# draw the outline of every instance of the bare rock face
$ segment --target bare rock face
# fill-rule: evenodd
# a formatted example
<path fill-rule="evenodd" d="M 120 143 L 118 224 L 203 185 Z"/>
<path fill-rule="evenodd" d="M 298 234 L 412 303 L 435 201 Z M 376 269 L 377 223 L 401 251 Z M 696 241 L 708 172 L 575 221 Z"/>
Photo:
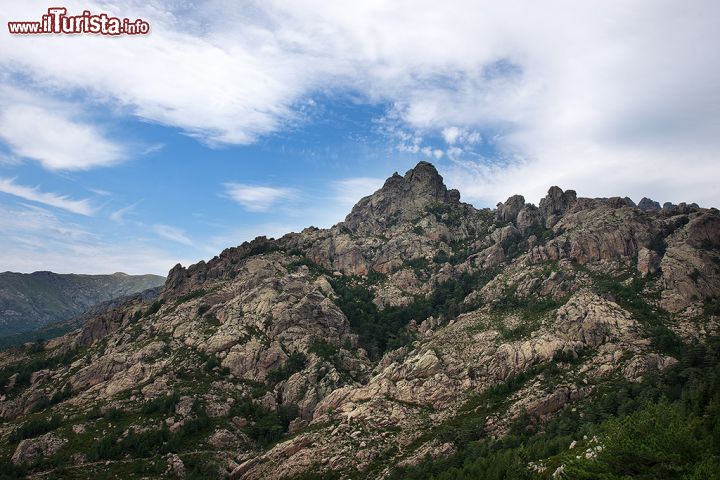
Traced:
<path fill-rule="evenodd" d="M 500 244 L 497 243 L 471 256 L 467 259 L 470 260 L 481 269 L 488 270 L 496 267 L 502 264 L 506 260 L 506 256 L 504 250 Z"/>
<path fill-rule="evenodd" d="M 644 375 L 652 371 L 661 371 L 678 362 L 675 358 L 665 355 L 653 354 L 639 355 L 634 357 L 623 367 L 622 372 L 625 377 L 631 381 L 637 382 L 641 381 Z"/>
<path fill-rule="evenodd" d="M 515 195 L 508 198 L 506 202 L 498 204 L 497 209 L 497 215 L 499 220 L 505 222 L 510 222 L 515 223 L 520 212 L 525 206 L 525 200 L 523 196 L 519 195 Z"/>
<path fill-rule="evenodd" d="M 50 457 L 56 453 L 67 443 L 67 439 L 59 437 L 52 433 L 48 433 L 36 438 L 22 440 L 17 447 L 12 457 L 12 461 L 14 465 L 30 464 L 39 459 Z"/>
<path fill-rule="evenodd" d="M 708 298 L 716 297 L 720 289 L 720 264 L 717 260 L 717 250 L 720 243 L 720 218 L 712 213 L 704 213 L 693 218 L 685 225 L 668 238 L 668 248 L 660 264 L 663 283 L 665 288 L 662 293 L 661 305 L 670 312 L 679 312 L 693 303 Z"/>
<path fill-rule="evenodd" d="M 239 445 L 239 441 L 236 435 L 230 431 L 226 429 L 219 429 L 212 434 L 208 441 L 209 444 L 218 449 L 224 449 L 237 448 Z"/>
<path fill-rule="evenodd" d="M 650 239 L 650 231 L 645 219 L 639 216 L 636 210 L 628 208 L 614 209 L 604 206 L 591 209 L 583 209 L 566 215 L 554 223 L 554 231 L 563 232 L 546 244 L 533 247 L 530 253 L 530 259 L 535 262 L 540 262 L 568 258 L 583 264 L 600 261 L 620 261 L 627 263 L 636 255 L 641 245 L 647 244 Z"/>
<path fill-rule="evenodd" d="M 420 162 L 415 168 L 407 172 L 403 177 L 396 173 L 387 180 L 382 188 L 370 196 L 359 201 L 345 220 L 345 225 L 353 231 L 362 234 L 372 233 L 402 221 L 413 219 L 427 207 L 436 204 L 457 205 L 459 201 L 459 193 L 455 191 L 448 191 L 434 166 L 426 162 Z"/>
<path fill-rule="evenodd" d="M 457 450 L 455 446 L 452 442 L 441 443 L 437 441 L 431 441 L 418 448 L 414 454 L 406 459 L 396 464 L 400 467 L 414 466 L 418 464 L 423 460 L 429 458 L 440 458 L 449 456 Z"/>
<path fill-rule="evenodd" d="M 553 186 L 548 191 L 547 196 L 540 201 L 539 209 L 546 221 L 546 224 L 549 228 L 553 226 L 561 215 L 567 211 L 577 200 L 576 192 L 573 190 L 564 191 L 557 186 Z"/>
<path fill-rule="evenodd" d="M 525 233 L 532 227 L 537 225 L 541 225 L 544 223 L 539 209 L 533 205 L 527 205 L 518 212 L 515 222 L 520 232 Z"/>
<path fill-rule="evenodd" d="M 186 471 L 185 466 L 181 458 L 176 454 L 171 453 L 166 456 L 167 468 L 166 474 L 180 478 L 186 478 Z"/>
<path fill-rule="evenodd" d="M 644 277 L 657 273 L 660 268 L 660 257 L 657 252 L 654 251 L 647 248 L 641 248 L 638 253 L 637 266 L 638 272 Z"/>
<path fill-rule="evenodd" d="M 640 210 L 647 211 L 659 211 L 661 208 L 660 203 L 646 197 L 643 197 L 641 201 L 637 205 Z"/>

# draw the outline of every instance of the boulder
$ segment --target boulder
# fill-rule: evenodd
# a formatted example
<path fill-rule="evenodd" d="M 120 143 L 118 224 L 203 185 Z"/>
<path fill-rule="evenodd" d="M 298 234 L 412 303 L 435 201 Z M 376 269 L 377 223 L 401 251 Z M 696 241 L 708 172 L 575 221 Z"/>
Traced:
<path fill-rule="evenodd" d="M 36 438 L 22 440 L 18 445 L 12 457 L 12 463 L 16 465 L 27 464 L 31 464 L 38 460 L 50 457 L 56 453 L 67 443 L 67 439 L 59 437 L 52 433 L 48 433 Z"/>

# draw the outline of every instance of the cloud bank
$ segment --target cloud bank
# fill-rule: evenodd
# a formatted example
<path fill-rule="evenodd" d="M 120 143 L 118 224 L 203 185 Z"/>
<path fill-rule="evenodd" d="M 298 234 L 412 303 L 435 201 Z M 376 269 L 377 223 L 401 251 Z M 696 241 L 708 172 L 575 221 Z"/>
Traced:
<path fill-rule="evenodd" d="M 191 11 L 162 2 L 68 2 L 69 11 L 87 9 L 150 19 L 151 36 L 119 39 L 96 37 L 22 37 L 0 36 L 4 53 L 0 66 L 6 74 L 29 76 L 38 88 L 85 93 L 94 101 L 109 103 L 143 119 L 176 127 L 208 143 L 248 143 L 304 119 L 299 105 L 319 91 L 350 90 L 359 93 L 366 102 L 387 102 L 392 107 L 388 117 L 415 133 L 417 150 L 438 159 L 451 150 L 454 163 L 445 170 L 461 184 L 473 199 L 490 202 L 516 191 L 537 197 L 549 184 L 558 183 L 592 194 L 625 192 L 656 194 L 672 200 L 694 194 L 696 200 L 718 204 L 718 187 L 704 179 L 717 174 L 720 149 L 720 61 L 709 53 L 720 41 L 720 4 L 709 0 L 681 4 L 666 0 L 511 2 L 470 1 L 322 2 L 318 0 L 246 2 L 240 9 L 234 1 L 198 1 Z M 115 161 L 119 153 L 89 130 L 60 118 L 42 116 L 80 139 L 71 143 L 95 148 L 85 163 L 75 163 L 72 148 L 65 154 L 48 154 L 48 147 L 60 141 L 41 135 L 37 146 L 23 140 L 40 111 L 9 105 L 0 119 L 0 135 L 22 156 L 37 159 L 50 168 L 86 168 Z M 0 7 L 3 18 L 32 19 L 40 16 L 45 6 L 35 2 L 16 2 Z M 445 140 L 448 151 L 421 145 L 427 135 L 437 135 Z M 484 141 L 497 152 L 491 159 L 476 152 L 474 146 Z"/>

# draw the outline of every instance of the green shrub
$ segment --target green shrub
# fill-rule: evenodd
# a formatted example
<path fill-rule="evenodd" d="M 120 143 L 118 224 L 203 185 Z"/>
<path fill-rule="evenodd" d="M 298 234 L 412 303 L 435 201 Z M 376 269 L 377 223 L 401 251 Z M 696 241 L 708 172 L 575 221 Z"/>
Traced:
<path fill-rule="evenodd" d="M 154 399 L 142 405 L 141 409 L 141 413 L 148 415 L 153 414 L 170 414 L 174 413 L 177 404 L 179 400 L 179 396 L 176 392 L 171 394 Z"/>
<path fill-rule="evenodd" d="M 55 392 L 51 398 L 50 401 L 51 404 L 57 404 L 71 397 L 72 393 L 71 384 L 67 382 L 62 389 Z"/>
<path fill-rule="evenodd" d="M 410 260 L 405 260 L 404 265 L 412 269 L 417 273 L 422 273 L 426 272 L 430 265 L 430 263 L 428 259 L 424 257 L 418 257 Z"/>
<path fill-rule="evenodd" d="M 61 365 L 67 366 L 77 357 L 79 349 L 75 348 L 71 348 L 59 355 L 52 355 L 52 352 L 44 352 L 36 356 L 32 357 L 29 361 L 25 361 L 0 369 L 0 389 L 4 389 L 12 376 L 17 374 L 14 389 L 19 389 L 28 385 L 32 374 L 40 370 L 54 368 Z"/>
<path fill-rule="evenodd" d="M 487 414 L 494 410 L 536 373 L 554 374 L 552 364 L 535 367 L 534 371 L 519 375 L 482 393 L 456 416 L 422 439 L 438 438 L 456 442 L 456 453 L 446 458 L 426 459 L 414 467 L 394 468 L 389 477 L 394 480 L 467 480 L 549 478 L 560 463 L 566 465 L 564 478 L 616 480 L 634 478 L 658 479 L 675 478 L 688 480 L 717 479 L 720 465 L 720 338 L 715 337 L 702 344 L 686 345 L 677 364 L 669 368 L 663 375 L 648 373 L 640 384 L 622 380 L 602 386 L 589 399 L 561 412 L 543 426 L 535 428 L 526 416 L 513 424 L 508 435 L 498 440 L 488 439 L 483 430 Z M 528 462 L 544 461 L 550 466 L 544 475 L 533 474 L 528 468 Z M 594 461 L 579 453 L 597 444 L 604 446 Z M 572 440 L 582 441 L 577 451 L 567 451 Z M 582 442 L 583 437 L 589 438 L 598 435 L 599 443 Z"/>
<path fill-rule="evenodd" d="M 301 352 L 294 352 L 290 354 L 283 367 L 275 369 L 269 371 L 267 377 L 268 381 L 272 384 L 276 384 L 287 379 L 295 373 L 304 369 L 307 363 L 307 357 Z"/>
<path fill-rule="evenodd" d="M 102 411 L 98 406 L 94 406 L 86 412 L 85 416 L 87 420 L 94 420 L 102 417 L 103 415 Z"/>
<path fill-rule="evenodd" d="M 208 293 L 205 289 L 199 289 L 188 293 L 177 298 L 176 305 L 182 304 L 192 300 L 198 298 L 202 297 Z"/>
<path fill-rule="evenodd" d="M 204 368 L 207 371 L 212 371 L 212 370 L 220 365 L 220 361 L 218 359 L 215 355 L 210 355 L 208 359 L 205 363 Z"/>
<path fill-rule="evenodd" d="M 115 408 L 111 408 L 104 412 L 105 413 L 101 416 L 106 420 L 111 421 L 117 421 L 124 417 L 125 415 L 125 411 L 124 413 L 121 409 Z"/>
<path fill-rule="evenodd" d="M 454 279 L 437 286 L 430 296 L 416 298 L 410 305 L 399 307 L 388 306 L 380 311 L 373 301 L 374 295 L 364 279 L 356 277 L 332 277 L 330 281 L 337 295 L 336 303 L 347 317 L 354 333 L 358 334 L 361 345 L 374 360 L 381 357 L 384 352 L 406 345 L 412 340 L 412 335 L 405 329 L 411 320 L 422 321 L 432 315 L 452 318 L 479 305 L 467 305 L 463 303 L 466 296 L 475 289 L 481 287 L 495 276 L 493 271 L 470 274 L 465 273 Z"/>
<path fill-rule="evenodd" d="M 157 300 L 151 304 L 145 312 L 144 315 L 146 317 L 154 314 L 158 312 L 161 308 L 164 302 L 164 300 Z"/>
<path fill-rule="evenodd" d="M 0 480 L 7 480 L 22 479 L 27 478 L 26 476 L 28 472 L 29 467 L 25 464 L 21 465 L 15 465 L 11 460 L 0 459 Z"/>
<path fill-rule="evenodd" d="M 704 314 L 707 316 L 720 316 L 720 298 L 708 298 L 704 305 Z"/>
<path fill-rule="evenodd" d="M 314 339 L 307 351 L 315 354 L 319 357 L 327 361 L 332 361 L 332 360 L 338 352 L 338 348 L 330 343 L 323 339 Z"/>
<path fill-rule="evenodd" d="M 256 403 L 249 399 L 245 398 L 237 402 L 233 407 L 230 414 L 244 417 L 252 422 L 247 428 L 248 435 L 260 445 L 266 447 L 279 440 L 288 428 L 290 421 L 298 416 L 299 408 L 295 405 L 281 405 L 277 411 L 271 411 Z"/>

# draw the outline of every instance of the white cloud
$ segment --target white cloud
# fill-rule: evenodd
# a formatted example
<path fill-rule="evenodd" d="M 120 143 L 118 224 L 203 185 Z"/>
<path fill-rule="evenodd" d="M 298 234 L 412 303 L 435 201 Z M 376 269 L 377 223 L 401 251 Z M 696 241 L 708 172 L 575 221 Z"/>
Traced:
<path fill-rule="evenodd" d="M 442 130 L 442 135 L 447 144 L 451 145 L 455 144 L 458 139 L 460 135 L 460 129 L 456 127 L 452 126 L 451 127 L 447 127 Z"/>
<path fill-rule="evenodd" d="M 288 188 L 263 186 L 233 183 L 224 183 L 224 195 L 241 205 L 247 210 L 253 212 L 265 212 L 278 201 L 291 199 L 297 196 L 296 191 Z"/>
<path fill-rule="evenodd" d="M 628 149 L 609 156 L 605 151 L 583 152 L 582 161 L 573 162 L 567 160 L 574 157 L 570 151 L 564 156 L 539 160 L 516 160 L 498 165 L 477 160 L 468 156 L 440 169 L 448 185 L 460 190 L 464 200 L 476 205 L 493 207 L 498 201 L 504 201 L 513 194 L 523 194 L 528 202 L 537 204 L 551 185 L 557 185 L 564 189 L 575 189 L 580 196 L 589 197 L 629 196 L 636 202 L 646 196 L 663 203 L 696 202 L 703 206 L 718 206 L 720 202 L 720 190 L 717 183 L 718 167 L 714 156 L 697 157 L 693 165 L 684 165 L 676 160 L 685 154 L 676 148 L 648 157 L 639 152 Z"/>
<path fill-rule="evenodd" d="M 208 142 L 247 143 L 302 119 L 304 114 L 298 107 L 317 91 L 351 90 L 369 102 L 390 102 L 394 119 L 418 135 L 400 143 L 404 150 L 419 153 L 424 145 L 417 141 L 426 131 L 440 136 L 449 128 L 467 131 L 470 144 L 472 135 L 500 133 L 491 143 L 505 162 L 499 167 L 486 168 L 474 155 L 461 160 L 472 161 L 477 189 L 534 192 L 551 182 L 595 191 L 620 185 L 612 182 L 595 183 L 595 178 L 615 178 L 622 171 L 622 185 L 636 190 L 650 186 L 649 194 L 698 195 L 720 204 L 720 192 L 699 174 L 720 177 L 720 113 L 720 65 L 712 50 L 720 41 L 720 2 L 698 0 L 691 5 L 667 0 L 642 0 L 519 2 L 410 0 L 391 2 L 262 1 L 240 8 L 230 0 L 199 1 L 189 18 L 185 7 L 158 2 L 65 2 L 71 12 L 90 10 L 150 19 L 152 35 L 121 38 L 0 35 L 0 69 L 32 78 L 38 86 L 61 92 L 80 92 L 99 102 L 105 101 L 147 120 L 177 127 Z M 4 19 L 38 19 L 46 5 L 29 2 L 6 2 L 0 9 Z M 461 137 L 448 131 L 448 145 L 459 146 Z"/>
<path fill-rule="evenodd" d="M 0 107 L 0 139 L 8 144 L 15 155 L 39 161 L 44 167 L 53 170 L 81 170 L 114 164 L 124 159 L 124 153 L 122 148 L 106 139 L 95 126 L 73 120 L 60 110 L 52 110 L 37 105 L 19 104 L 5 104 Z"/>
<path fill-rule="evenodd" d="M 87 216 L 91 216 L 96 212 L 88 199 L 74 200 L 65 195 L 41 191 L 38 186 L 32 187 L 17 184 L 14 179 L 0 177 L 0 192 L 15 196 L 30 201 L 39 203 L 61 209 L 69 212 Z"/>
<path fill-rule="evenodd" d="M 183 230 L 176 227 L 161 224 L 157 224 L 152 227 L 153 232 L 160 236 L 164 238 L 184 245 L 191 246 L 193 243 Z"/>
<path fill-rule="evenodd" d="M 479 132 L 475 131 L 470 131 L 453 126 L 442 129 L 441 134 L 446 143 L 451 146 L 457 143 L 474 144 L 481 142 L 481 136 Z"/>

